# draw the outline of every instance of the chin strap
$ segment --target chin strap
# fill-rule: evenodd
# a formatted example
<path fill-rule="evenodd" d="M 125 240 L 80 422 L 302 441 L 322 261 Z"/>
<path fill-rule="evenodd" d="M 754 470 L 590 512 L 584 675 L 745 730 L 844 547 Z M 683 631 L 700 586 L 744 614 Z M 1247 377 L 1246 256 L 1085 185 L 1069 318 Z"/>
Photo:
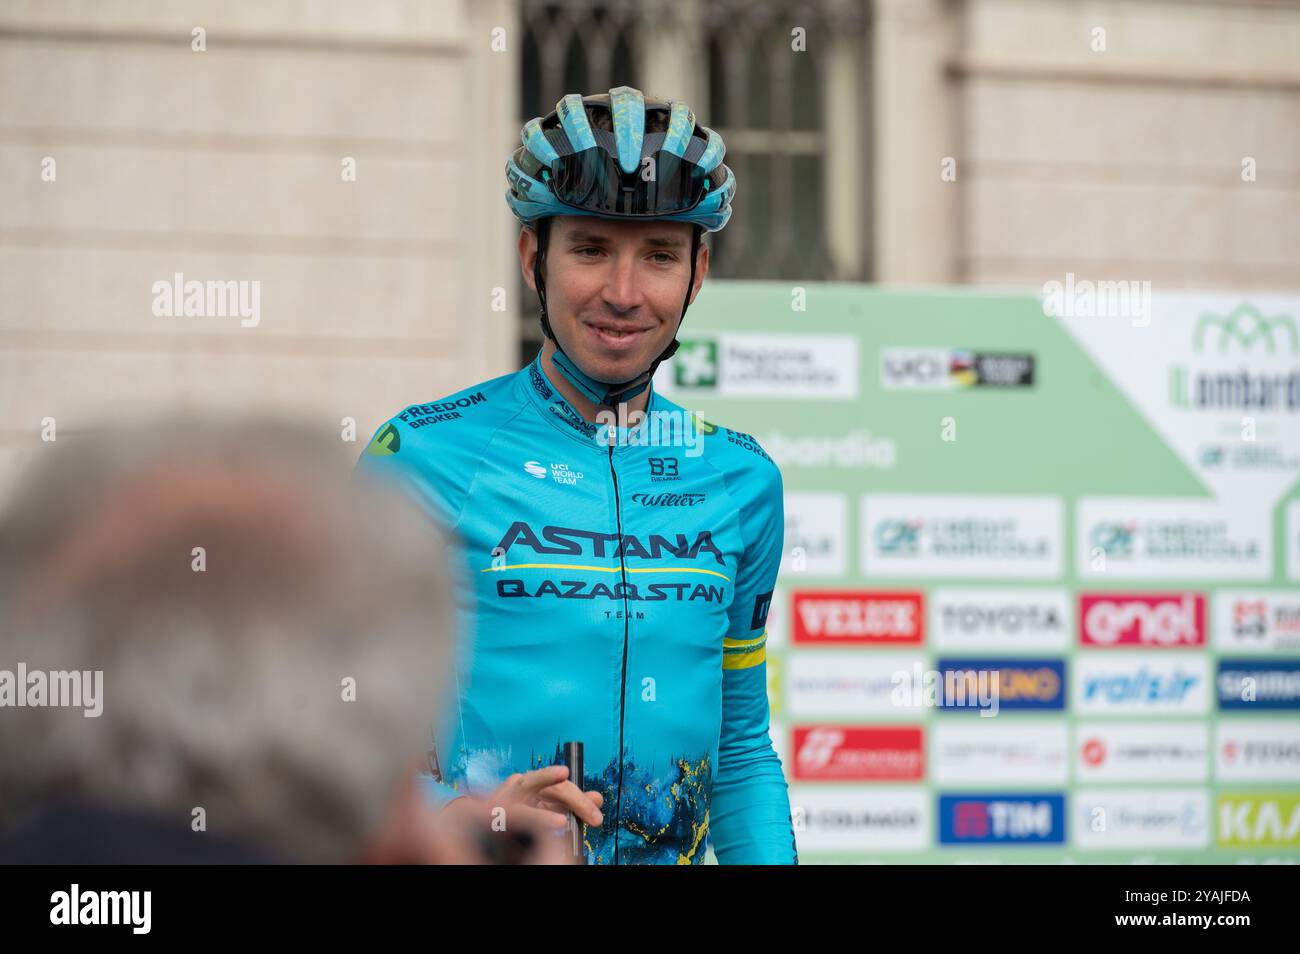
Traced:
<path fill-rule="evenodd" d="M 578 390 L 596 404 L 612 408 L 638 395 L 648 387 L 659 365 L 677 352 L 679 344 L 676 336 L 646 370 L 629 381 L 614 383 L 599 381 L 582 371 L 565 352 L 550 325 L 541 268 L 549 242 L 550 218 L 543 218 L 536 223 L 538 249 L 534 265 L 534 279 L 540 303 L 540 321 L 544 335 L 554 341 L 556 349 L 551 361 Z M 692 228 L 692 240 L 690 258 L 691 268 L 689 280 L 678 325 L 679 331 L 689 304 L 696 271 L 696 261 L 702 229 L 695 224 Z"/>

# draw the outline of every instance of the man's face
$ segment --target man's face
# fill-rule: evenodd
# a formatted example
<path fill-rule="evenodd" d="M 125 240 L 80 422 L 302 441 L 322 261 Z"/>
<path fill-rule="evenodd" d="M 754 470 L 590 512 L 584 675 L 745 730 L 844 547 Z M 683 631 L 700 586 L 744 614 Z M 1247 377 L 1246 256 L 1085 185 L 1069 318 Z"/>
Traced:
<path fill-rule="evenodd" d="M 618 222 L 587 216 L 560 216 L 553 219 L 543 271 L 548 313 L 552 328 L 567 355 L 585 372 L 598 380 L 614 383 L 629 380 L 644 371 L 670 343 L 676 332 L 690 276 L 691 224 L 682 222 Z M 537 248 L 536 233 L 527 227 L 521 231 L 519 246 L 521 265 L 527 283 L 533 288 L 533 265 Z M 691 296 L 692 302 L 708 270 L 708 248 L 701 244 Z"/>

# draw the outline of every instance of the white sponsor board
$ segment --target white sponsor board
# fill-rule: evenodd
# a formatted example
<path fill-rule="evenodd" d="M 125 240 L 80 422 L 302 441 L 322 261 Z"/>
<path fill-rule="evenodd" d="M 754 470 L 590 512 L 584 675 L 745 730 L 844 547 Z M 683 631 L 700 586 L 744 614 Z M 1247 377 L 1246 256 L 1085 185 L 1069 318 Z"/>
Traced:
<path fill-rule="evenodd" d="M 1064 722 L 1026 724 L 994 719 L 987 722 L 965 724 L 948 721 L 934 723 L 930 731 L 929 752 L 931 777 L 937 783 L 1039 783 L 1064 784 L 1067 779 L 1067 732 Z"/>
<path fill-rule="evenodd" d="M 905 494 L 868 494 L 861 497 L 862 569 L 867 577 L 945 577 L 1039 579 L 1059 578 L 1062 567 L 1062 509 L 1059 497 L 1046 496 Z"/>
<path fill-rule="evenodd" d="M 891 786 L 887 788 L 874 787 L 805 785 L 790 785 L 790 803 L 797 847 L 800 852 L 910 851 L 929 847 L 932 837 L 932 816 L 931 797 L 921 788 Z"/>
<path fill-rule="evenodd" d="M 1076 537 L 1078 575 L 1086 579 L 1179 579 L 1184 580 L 1267 579 L 1271 574 L 1270 514 L 1262 506 L 1246 504 L 1230 506 L 1207 500 L 1167 498 L 1081 498 L 1078 503 Z"/>
<path fill-rule="evenodd" d="M 1300 501 L 1291 501 L 1286 506 L 1285 516 L 1286 540 L 1285 545 L 1287 578 L 1292 581 L 1300 581 Z"/>
<path fill-rule="evenodd" d="M 1183 653 L 1152 654 L 1115 651 L 1077 656 L 1071 663 L 1072 677 L 1071 711 L 1085 715 L 1182 714 L 1204 714 L 1208 708 L 1210 683 L 1209 660 L 1201 654 Z"/>
<path fill-rule="evenodd" d="M 1215 745 L 1215 779 L 1222 782 L 1278 781 L 1300 782 L 1300 720 L 1265 720 L 1224 718 L 1216 726 Z"/>
<path fill-rule="evenodd" d="M 1213 624 L 1213 641 L 1216 648 L 1225 653 L 1300 652 L 1300 591 L 1276 591 L 1222 590 L 1214 593 L 1212 602 Z"/>
<path fill-rule="evenodd" d="M 1184 723 L 1123 723 L 1098 721 L 1078 723 L 1074 728 L 1073 753 L 1076 779 L 1081 782 L 1144 781 L 1157 780 L 1173 782 L 1206 782 L 1209 774 L 1209 731 L 1204 722 Z"/>
<path fill-rule="evenodd" d="M 914 668 L 923 665 L 924 657 L 918 655 L 853 651 L 794 650 L 785 654 L 785 687 L 786 719 L 836 719 L 866 716 L 896 715 L 913 718 L 926 707 L 912 703 L 913 698 L 910 694 L 900 701 L 894 695 L 898 675 L 909 676 Z"/>
<path fill-rule="evenodd" d="M 944 650 L 1030 652 L 1066 650 L 1072 640 L 1073 618 L 1068 592 L 1057 588 L 936 588 L 930 593 L 930 638 L 936 648 Z"/>
<path fill-rule="evenodd" d="M 784 546 L 780 573 L 787 586 L 797 585 L 801 575 L 818 576 L 843 576 L 847 570 L 847 500 L 844 494 L 824 492 L 789 492 L 784 494 L 784 515 L 785 521 Z"/>
<path fill-rule="evenodd" d="M 1121 316 L 1098 316 L 1088 308 L 1057 318 L 1173 450 L 1221 502 L 1244 505 L 1259 504 L 1267 513 L 1300 473 L 1300 299 L 1273 295 L 1155 294 L 1144 324 L 1138 327 Z"/>
<path fill-rule="evenodd" d="M 853 399 L 859 394 L 858 337 L 850 335 L 820 334 L 780 334 L 749 332 L 697 332 L 684 335 L 676 355 L 661 366 L 654 379 L 657 390 L 685 398 L 700 394 L 729 398 L 768 397 L 822 399 Z"/>
<path fill-rule="evenodd" d="M 1072 843 L 1081 850 L 1109 851 L 1136 848 L 1180 849 L 1208 847 L 1210 838 L 1210 802 L 1208 789 L 1088 789 L 1077 790 L 1071 801 Z"/>

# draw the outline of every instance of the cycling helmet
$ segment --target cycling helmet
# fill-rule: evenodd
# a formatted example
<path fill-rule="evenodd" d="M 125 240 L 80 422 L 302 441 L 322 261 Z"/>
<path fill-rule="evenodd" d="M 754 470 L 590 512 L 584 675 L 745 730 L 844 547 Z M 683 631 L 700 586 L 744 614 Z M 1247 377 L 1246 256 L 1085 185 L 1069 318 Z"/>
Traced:
<path fill-rule="evenodd" d="M 555 364 L 578 389 L 596 403 L 611 407 L 642 392 L 660 363 L 675 354 L 679 344 L 676 337 L 650 367 L 627 382 L 600 382 L 580 370 L 564 352 L 550 325 L 541 270 L 546 251 L 550 216 L 583 215 L 618 221 L 678 221 L 692 223 L 691 274 L 678 326 L 683 321 L 694 282 L 696 257 L 702 231 L 720 231 L 729 221 L 736 184 L 732 171 L 722 162 L 726 147 L 718 133 L 697 123 L 688 105 L 681 101 L 646 99 L 640 90 L 622 85 L 604 94 L 566 94 L 548 116 L 531 119 L 521 130 L 521 143 L 507 163 L 507 201 L 520 223 L 537 228 L 539 246 L 534 268 L 543 333 L 556 342 Z M 665 131 L 645 132 L 652 112 L 664 116 Z M 589 118 L 603 112 L 611 117 L 612 130 L 595 128 Z"/>

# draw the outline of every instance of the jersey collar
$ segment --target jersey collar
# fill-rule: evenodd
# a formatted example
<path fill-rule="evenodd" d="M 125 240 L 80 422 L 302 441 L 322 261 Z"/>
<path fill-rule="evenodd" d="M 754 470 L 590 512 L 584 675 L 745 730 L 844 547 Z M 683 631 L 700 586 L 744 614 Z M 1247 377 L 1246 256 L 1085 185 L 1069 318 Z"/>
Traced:
<path fill-rule="evenodd" d="M 541 415 L 557 428 L 571 437 L 603 453 L 607 451 L 607 447 L 600 439 L 603 426 L 585 420 L 582 416 L 548 379 L 542 366 L 542 352 L 540 349 L 533 361 L 519 372 L 523 387 Z M 648 391 L 647 410 L 652 409 L 658 402 L 658 393 L 654 390 L 652 381 L 647 384 Z M 616 427 L 618 440 L 616 446 L 625 446 L 630 432 L 634 428 Z"/>

